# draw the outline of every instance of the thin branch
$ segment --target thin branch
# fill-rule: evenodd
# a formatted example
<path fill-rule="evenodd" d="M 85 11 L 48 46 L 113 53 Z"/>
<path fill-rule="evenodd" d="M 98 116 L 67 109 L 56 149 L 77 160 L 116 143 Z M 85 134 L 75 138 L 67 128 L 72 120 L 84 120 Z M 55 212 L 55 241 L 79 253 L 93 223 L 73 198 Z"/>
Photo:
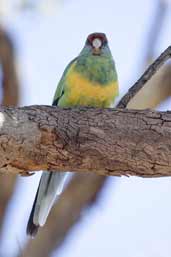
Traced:
<path fill-rule="evenodd" d="M 153 76 L 154 76 L 164 63 L 171 58 L 171 46 L 169 46 L 149 67 L 135 84 L 129 89 L 128 94 L 125 95 L 121 100 L 117 107 L 120 108 L 130 108 L 131 102 L 134 101 L 134 97 L 136 97 L 136 95 Z"/>

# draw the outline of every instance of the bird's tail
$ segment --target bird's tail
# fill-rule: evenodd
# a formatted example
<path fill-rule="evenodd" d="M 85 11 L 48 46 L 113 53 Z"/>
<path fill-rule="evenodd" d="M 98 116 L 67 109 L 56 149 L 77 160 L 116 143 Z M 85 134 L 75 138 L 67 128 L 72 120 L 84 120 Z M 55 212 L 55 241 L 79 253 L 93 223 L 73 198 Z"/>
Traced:
<path fill-rule="evenodd" d="M 50 172 L 44 171 L 41 177 L 39 185 L 37 192 L 32 209 L 27 226 L 27 234 L 31 236 L 35 236 L 38 230 L 39 226 L 43 226 L 45 223 L 49 213 L 58 195 L 62 192 L 64 183 L 66 176 L 67 173 L 61 172 Z"/>

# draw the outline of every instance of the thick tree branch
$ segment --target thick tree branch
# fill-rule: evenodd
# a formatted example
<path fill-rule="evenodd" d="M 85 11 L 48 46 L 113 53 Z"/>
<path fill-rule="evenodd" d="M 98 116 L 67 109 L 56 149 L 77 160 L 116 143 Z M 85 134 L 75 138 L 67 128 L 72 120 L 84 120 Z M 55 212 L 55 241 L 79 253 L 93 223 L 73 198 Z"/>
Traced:
<path fill-rule="evenodd" d="M 148 110 L 144 111 L 113 109 L 107 109 L 103 110 L 99 109 L 84 108 L 74 109 L 62 109 L 54 107 L 42 106 L 30 106 L 32 107 L 14 108 L 7 108 L 1 109 L 0 150 L 1 159 L 0 162 L 0 172 L 5 172 L 9 171 L 14 173 L 39 170 L 67 171 L 68 170 L 82 172 L 89 171 L 97 174 L 118 176 L 123 175 L 133 175 L 145 177 L 171 176 L 171 165 L 170 161 L 171 153 L 171 112 L 156 112 Z"/>

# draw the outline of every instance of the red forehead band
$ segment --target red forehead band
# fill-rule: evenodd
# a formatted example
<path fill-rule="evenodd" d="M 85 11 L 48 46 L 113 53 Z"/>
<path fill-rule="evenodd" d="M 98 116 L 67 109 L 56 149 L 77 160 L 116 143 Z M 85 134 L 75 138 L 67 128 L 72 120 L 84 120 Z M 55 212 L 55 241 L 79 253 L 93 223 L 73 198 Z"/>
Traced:
<path fill-rule="evenodd" d="M 92 33 L 94 34 L 90 34 L 87 39 L 87 43 L 92 45 L 93 40 L 97 38 L 101 40 L 102 41 L 102 45 L 106 44 L 107 43 L 107 39 L 105 34 L 103 33 Z"/>

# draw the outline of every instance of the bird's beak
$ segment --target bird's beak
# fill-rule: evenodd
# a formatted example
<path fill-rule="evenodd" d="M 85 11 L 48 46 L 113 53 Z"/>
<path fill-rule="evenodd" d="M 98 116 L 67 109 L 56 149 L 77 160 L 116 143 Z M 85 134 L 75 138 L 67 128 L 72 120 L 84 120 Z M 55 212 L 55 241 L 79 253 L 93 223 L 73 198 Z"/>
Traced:
<path fill-rule="evenodd" d="M 93 51 L 93 55 L 100 55 L 101 53 L 101 49 L 99 48 L 95 48 L 94 46 Z"/>

